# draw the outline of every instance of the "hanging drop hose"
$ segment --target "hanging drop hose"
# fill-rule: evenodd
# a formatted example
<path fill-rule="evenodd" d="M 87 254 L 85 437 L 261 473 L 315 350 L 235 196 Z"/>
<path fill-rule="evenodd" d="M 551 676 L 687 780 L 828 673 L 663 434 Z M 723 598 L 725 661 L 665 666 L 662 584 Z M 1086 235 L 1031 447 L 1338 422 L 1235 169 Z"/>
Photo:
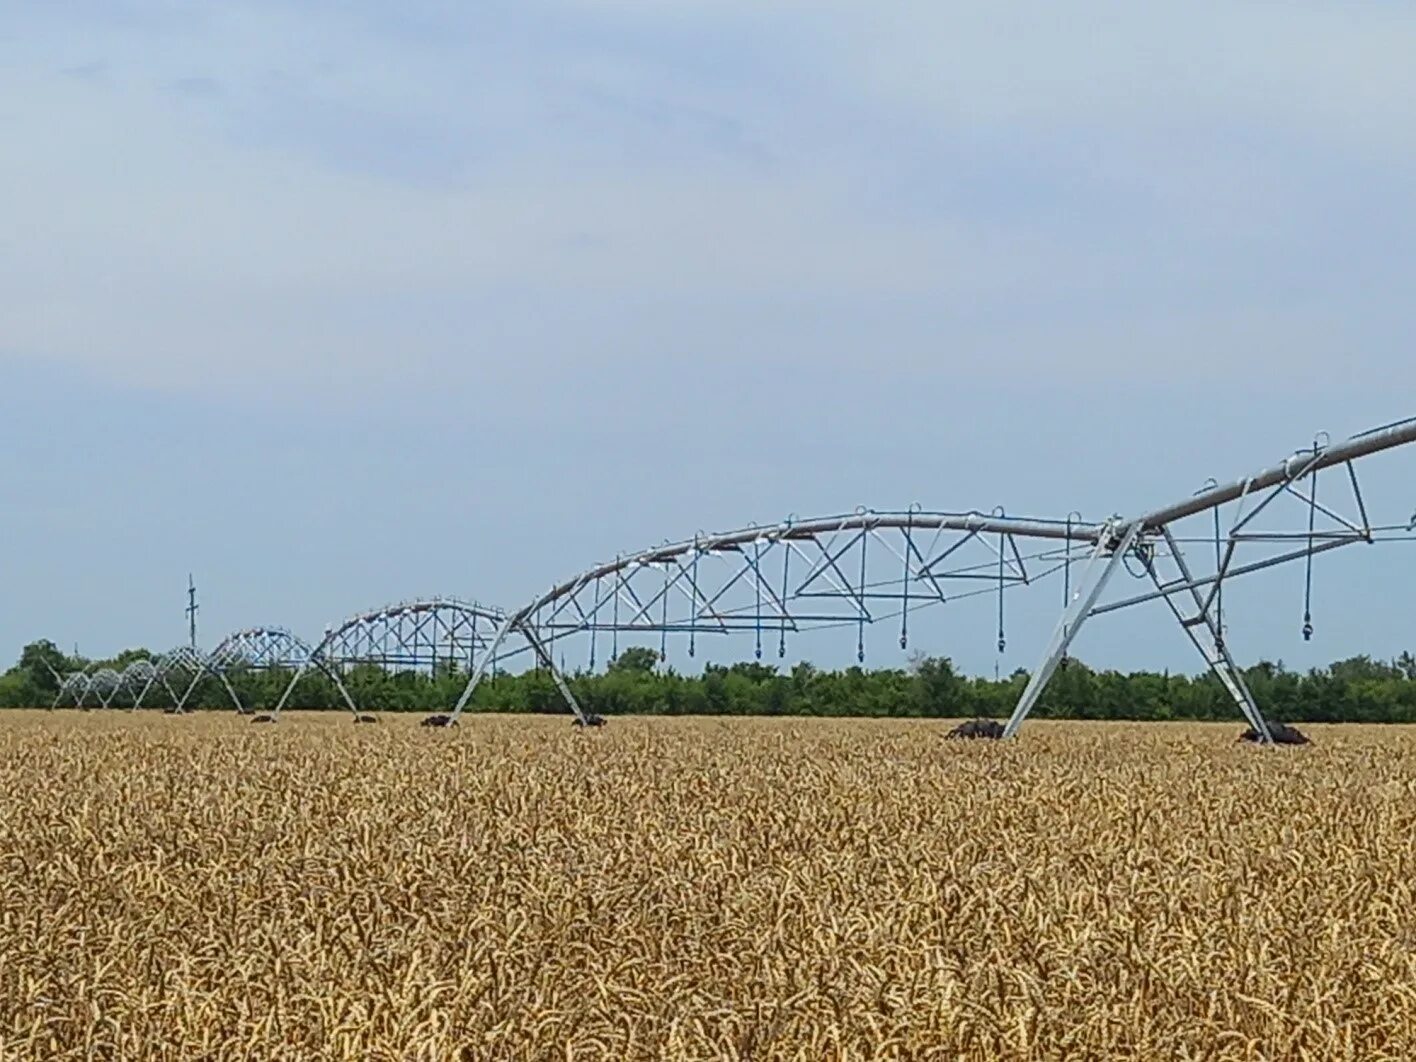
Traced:
<path fill-rule="evenodd" d="M 753 571 L 756 601 L 755 618 L 755 659 L 761 661 L 763 654 L 762 595 L 762 582 L 760 565 L 761 551 L 761 535 L 753 542 Z"/>
<path fill-rule="evenodd" d="M 1063 568 L 1064 574 L 1063 618 L 1065 618 L 1071 603 L 1071 590 L 1072 542 L 1071 533 L 1074 522 L 1081 522 L 1082 518 L 1080 512 L 1074 511 L 1068 513 L 1066 523 L 1067 532 L 1066 549 Z M 1065 648 L 1059 666 L 1065 670 L 1070 661 L 1070 653 Z M 1063 636 L 1065 641 L 1068 628 L 1063 626 Z"/>
<path fill-rule="evenodd" d="M 1305 642 L 1311 641 L 1314 631 L 1311 611 L 1315 529 L 1317 505 L 1318 470 L 1315 466 L 1311 474 L 1308 522 L 1307 555 L 1305 561 L 1304 612 L 1302 634 Z M 1315 437 L 1313 451 L 1315 460 L 1321 450 L 1319 440 Z"/>
<path fill-rule="evenodd" d="M 1004 549 L 1006 545 L 1006 537 L 1000 533 L 999 544 L 998 585 L 998 616 L 997 651 L 1000 658 L 1006 650 L 1005 617 L 1004 604 L 1005 572 Z"/>
<path fill-rule="evenodd" d="M 591 643 L 589 661 L 589 669 L 593 674 L 596 664 L 596 655 L 598 635 L 598 616 L 600 596 L 601 576 L 596 576 L 594 596 L 596 604 L 591 615 Z"/>
<path fill-rule="evenodd" d="M 778 651 L 779 659 L 784 659 L 786 655 L 786 645 L 788 586 L 788 577 L 791 548 L 789 538 L 785 534 L 781 540 L 783 556 L 783 567 L 780 602 L 782 616 L 779 628 L 779 642 Z M 790 516 L 786 522 L 789 529 L 793 520 Z"/>
<path fill-rule="evenodd" d="M 1221 576 L 1222 556 L 1220 511 L 1217 506 L 1213 511 L 1213 517 L 1216 583 L 1214 592 L 1215 606 L 1214 633 L 1215 631 L 1214 643 L 1216 651 L 1222 653 L 1224 649 L 1223 598 L 1223 590 L 1224 582 Z M 1218 488 L 1218 481 L 1210 477 L 1199 493 Z"/>
<path fill-rule="evenodd" d="M 1122 563 L 1126 570 L 1133 578 L 1140 579 L 1148 578 L 1150 573 L 1149 557 L 1138 545 L 1132 553 L 1128 553 L 1122 557 Z M 1139 571 L 1132 566 L 1132 556 L 1141 563 L 1141 567 Z"/>
<path fill-rule="evenodd" d="M 696 619 L 699 608 L 699 591 L 697 579 L 699 559 L 701 553 L 697 536 L 695 536 L 694 553 L 691 568 L 691 594 L 690 635 L 688 655 L 691 659 L 695 657 L 696 649 Z"/>
<path fill-rule="evenodd" d="M 620 557 L 616 558 L 616 570 L 613 576 L 615 582 L 613 586 L 614 598 L 613 608 L 612 647 L 610 663 L 614 664 L 618 659 L 619 610 L 620 600 L 620 582 L 623 577 L 623 569 L 620 565 Z"/>
<path fill-rule="evenodd" d="M 861 533 L 861 551 L 859 597 L 860 616 L 858 622 L 858 635 L 857 658 L 859 664 L 864 664 L 866 657 L 864 639 L 864 632 L 866 620 L 865 602 L 866 596 L 866 570 L 868 535 L 868 530 L 863 529 Z"/>
<path fill-rule="evenodd" d="M 671 585 L 667 560 L 664 564 L 664 577 L 663 600 L 661 604 L 661 635 L 660 662 L 665 663 L 667 658 L 668 606 L 669 593 Z"/>
<path fill-rule="evenodd" d="M 902 651 L 908 648 L 909 591 L 910 573 L 910 559 L 913 548 L 912 541 L 912 524 L 915 508 L 913 504 L 909 510 L 905 535 L 903 587 L 903 597 L 901 615 L 901 630 L 899 644 Z"/>

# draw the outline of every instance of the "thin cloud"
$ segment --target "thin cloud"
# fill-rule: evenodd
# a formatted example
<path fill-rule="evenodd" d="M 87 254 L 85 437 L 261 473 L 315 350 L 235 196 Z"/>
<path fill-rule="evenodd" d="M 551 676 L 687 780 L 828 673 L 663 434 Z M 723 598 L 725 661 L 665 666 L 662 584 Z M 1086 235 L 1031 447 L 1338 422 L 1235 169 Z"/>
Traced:
<path fill-rule="evenodd" d="M 61 70 L 63 76 L 78 81 L 93 84 L 101 84 L 110 80 L 110 72 L 108 63 L 102 60 L 93 60 L 86 62 L 66 67 Z"/>
<path fill-rule="evenodd" d="M 188 76 L 177 79 L 169 84 L 170 91 L 177 95 L 193 99 L 206 100 L 213 100 L 221 98 L 225 94 L 222 84 L 214 78 L 203 76 Z"/>
<path fill-rule="evenodd" d="M 457 338 L 482 334 L 545 366 L 580 359 L 588 347 L 640 358 L 665 336 L 713 334 L 716 345 L 746 351 L 769 319 L 773 350 L 792 363 L 849 356 L 850 344 L 989 371 L 1070 377 L 1073 359 L 1109 367 L 1154 344 L 1254 380 L 1358 340 L 1375 360 L 1411 327 L 1393 287 L 1416 216 L 1400 176 L 1411 164 L 1405 133 L 1382 139 L 1383 122 L 1414 108 L 1416 77 L 1402 59 L 1407 20 L 1302 6 L 1281 24 L 1250 9 L 1157 7 L 1022 8 L 986 19 L 962 4 L 913 11 L 828 4 L 787 18 L 747 4 L 553 4 L 496 13 L 415 4 L 408 33 L 388 32 L 401 16 L 384 8 L 248 3 L 169 20 L 142 4 L 99 28 L 105 61 L 88 75 L 126 72 L 101 99 L 31 55 L 1 76 L 7 97 L 30 101 L 14 130 L 26 153 L 0 172 L 0 188 L 20 219 L 0 268 L 0 320 L 14 349 L 178 388 L 204 377 L 240 383 L 279 366 L 290 388 L 320 394 L 330 373 L 373 403 L 392 362 L 433 374 L 473 373 Z M 556 307 L 543 323 L 511 320 L 510 307 Z M 1157 380 L 1166 369 L 1147 358 L 1130 371 Z"/>

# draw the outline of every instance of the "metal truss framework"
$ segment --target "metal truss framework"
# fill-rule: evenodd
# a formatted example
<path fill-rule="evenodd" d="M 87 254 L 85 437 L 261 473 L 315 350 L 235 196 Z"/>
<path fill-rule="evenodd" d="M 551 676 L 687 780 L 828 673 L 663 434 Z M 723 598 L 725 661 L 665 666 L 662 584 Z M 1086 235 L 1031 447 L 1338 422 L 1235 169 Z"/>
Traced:
<path fill-rule="evenodd" d="M 143 659 L 132 662 L 121 673 L 109 668 L 74 672 L 64 677 L 52 708 L 69 702 L 82 709 L 90 702 L 107 709 L 125 700 L 131 711 L 139 709 L 159 686 L 166 692 L 171 710 L 182 714 L 204 678 L 214 678 L 221 684 L 234 708 L 244 715 L 247 711 L 231 682 L 229 675 L 243 671 L 298 671 L 308 666 L 312 651 L 304 640 L 283 627 L 256 627 L 231 633 L 209 655 L 184 644 L 151 660 Z"/>
<path fill-rule="evenodd" d="M 175 648 L 159 656 L 153 663 L 153 669 L 145 684 L 135 697 L 132 706 L 133 710 L 140 708 L 154 687 L 161 686 L 168 695 L 172 711 L 183 712 L 187 696 L 206 669 L 206 657 L 197 650 L 185 645 Z M 174 678 L 181 686 L 185 693 L 179 694 L 172 684 Z"/>
<path fill-rule="evenodd" d="M 115 693 L 104 703 L 104 707 L 114 707 L 119 700 L 126 700 L 130 710 L 137 710 L 142 700 L 155 684 L 163 686 L 174 704 L 177 699 L 168 679 L 168 672 L 162 669 L 160 657 L 158 663 L 148 659 L 140 659 L 132 662 L 121 672 Z"/>
<path fill-rule="evenodd" d="M 218 680 L 237 713 L 247 714 L 247 710 L 229 679 L 231 674 L 248 671 L 298 670 L 309 660 L 310 648 L 303 639 L 283 627 L 258 627 L 241 630 L 228 635 L 209 655 L 189 646 L 179 646 L 151 661 L 135 661 L 120 675 L 115 690 L 102 704 L 107 708 L 117 695 L 126 693 L 132 697 L 129 707 L 133 710 L 140 708 L 155 688 L 160 686 L 166 691 L 173 711 L 183 714 L 202 680 L 209 677 Z M 59 703 L 66 695 L 61 687 Z M 78 676 L 71 676 L 79 688 Z"/>
<path fill-rule="evenodd" d="M 178 710 L 182 711 L 203 677 L 210 675 L 218 679 L 238 713 L 247 714 L 249 710 L 242 703 L 228 677 L 233 673 L 259 671 L 302 672 L 311 662 L 312 650 L 308 643 L 286 628 L 275 625 L 242 629 L 226 636 L 209 655 L 200 658 L 202 664 L 178 702 Z"/>
<path fill-rule="evenodd" d="M 788 636 L 829 627 L 855 628 L 858 658 L 864 659 L 866 627 L 898 623 L 900 646 L 908 646 L 910 618 L 917 610 L 980 595 L 996 596 L 1001 652 L 1007 591 L 1054 576 L 1063 583 L 1064 613 L 1004 732 L 1016 735 L 1085 623 L 1093 616 L 1162 600 L 1265 744 L 1270 731 L 1225 643 L 1223 588 L 1239 577 L 1286 563 L 1306 564 L 1304 636 L 1311 636 L 1312 561 L 1322 553 L 1348 545 L 1411 537 L 1416 521 L 1374 526 L 1354 466 L 1360 458 L 1416 441 L 1416 417 L 1331 444 L 1322 437 L 1275 465 L 1223 486 L 1213 481 L 1193 496 L 1138 517 L 1089 522 L 1074 513 L 1065 520 L 1019 519 L 1002 512 L 857 511 L 851 514 L 699 536 L 615 558 L 558 585 L 502 619 L 450 714 L 449 723 L 457 721 L 509 635 L 517 632 L 555 677 L 570 708 L 583 721 L 583 713 L 550 656 L 549 645 L 572 635 L 589 635 L 592 669 L 602 637 L 615 657 L 620 634 L 658 634 L 662 656 L 671 635 L 686 637 L 691 656 L 699 638 L 735 634 L 751 636 L 759 659 L 773 646 L 784 657 Z M 1118 569 L 1151 583 L 1149 591 L 1108 602 L 1102 598 Z"/>
<path fill-rule="evenodd" d="M 64 676 L 50 709 L 68 703 L 83 710 L 91 707 L 110 708 L 123 696 L 133 697 L 144 684 L 153 666 L 149 660 L 138 660 L 128 665 L 122 672 L 106 667 L 94 670 L 95 665 Z"/>
<path fill-rule="evenodd" d="M 506 619 L 504 612 L 478 603 L 451 598 L 433 598 L 398 603 L 362 612 L 330 628 L 299 665 L 273 713 L 277 717 L 287 705 L 300 679 L 313 667 L 322 670 L 335 682 L 347 706 L 357 716 L 360 711 L 345 679 L 357 668 L 374 667 L 393 672 L 412 672 L 426 674 L 471 673 L 485 664 L 495 669 L 502 663 L 535 649 L 530 637 L 523 646 L 493 649 L 493 644 Z"/>
<path fill-rule="evenodd" d="M 166 691 L 173 706 L 179 705 L 181 698 L 171 684 L 171 678 L 178 673 L 195 674 L 204 667 L 204 659 L 196 651 L 184 647 L 153 659 L 139 659 L 128 664 L 121 673 L 109 667 L 94 670 L 95 665 L 64 676 L 51 708 L 55 708 L 67 703 L 80 708 L 92 706 L 111 709 L 124 700 L 131 711 L 138 709 L 154 687 L 162 686 Z"/>
<path fill-rule="evenodd" d="M 71 704 L 75 707 L 83 708 L 88 697 L 92 690 L 93 677 L 90 673 L 92 665 L 90 667 L 66 674 L 62 680 L 55 698 L 50 709 L 66 704 Z"/>

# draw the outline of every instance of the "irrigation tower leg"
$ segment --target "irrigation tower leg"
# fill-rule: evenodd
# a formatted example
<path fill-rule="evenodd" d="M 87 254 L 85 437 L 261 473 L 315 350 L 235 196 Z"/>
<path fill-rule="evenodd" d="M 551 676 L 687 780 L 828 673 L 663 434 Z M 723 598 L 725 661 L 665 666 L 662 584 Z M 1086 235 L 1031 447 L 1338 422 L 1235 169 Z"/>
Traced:
<path fill-rule="evenodd" d="M 155 677 L 147 682 L 143 689 L 135 699 L 131 709 L 135 712 L 140 709 L 142 704 L 154 685 L 160 679 Z M 160 680 L 169 695 L 170 699 L 174 705 L 177 703 L 178 697 L 165 675 L 161 675 Z"/>
<path fill-rule="evenodd" d="M 271 713 L 277 721 L 287 704 L 296 686 L 313 665 L 307 661 L 300 663 Z M 319 667 L 334 683 L 347 707 L 357 719 L 360 713 L 353 699 L 336 668 L 332 666 L 314 665 Z"/>
<path fill-rule="evenodd" d="M 518 630 L 550 673 L 566 703 L 577 719 L 584 723 L 586 716 L 561 672 L 554 662 L 551 654 L 532 627 L 520 622 L 514 617 L 508 617 L 499 628 L 491 644 L 483 653 L 467 684 L 449 716 L 448 725 L 458 722 L 502 644 L 513 629 Z"/>
<path fill-rule="evenodd" d="M 549 652 L 541 641 L 538 635 L 528 627 L 522 627 L 522 632 L 543 664 L 548 670 L 567 704 L 577 719 L 583 724 L 588 720 L 560 670 L 555 664 Z"/>
<path fill-rule="evenodd" d="M 274 708 L 271 714 L 278 718 L 292 694 L 295 687 L 308 669 L 308 665 L 303 663 L 298 666 Z"/>
<path fill-rule="evenodd" d="M 199 670 L 191 680 L 181 696 L 175 704 L 175 714 L 185 714 L 186 709 L 185 706 L 198 684 L 204 676 L 204 672 Z"/>
<path fill-rule="evenodd" d="M 1218 678 L 1258 736 L 1261 744 L 1272 744 L 1272 736 L 1241 673 L 1223 642 L 1212 642 L 1207 646 L 1197 634 L 1193 623 L 1185 618 L 1167 597 L 1182 628 Z M 1204 622 L 1214 636 L 1213 622 L 1205 616 Z"/>
<path fill-rule="evenodd" d="M 231 684 L 224 673 L 213 668 L 206 668 L 196 673 L 180 699 L 176 705 L 176 714 L 185 714 L 187 702 L 202 679 L 208 675 L 216 678 L 224 688 L 232 702 L 238 714 L 248 714 Z"/>
<path fill-rule="evenodd" d="M 490 663 L 511 631 L 515 621 L 509 617 L 503 621 L 489 646 L 478 661 L 468 682 L 448 718 L 448 726 L 454 724 L 459 720 L 477 687 L 480 683 Z"/>
<path fill-rule="evenodd" d="M 227 678 L 224 672 L 218 672 L 217 674 L 221 684 L 225 689 L 233 704 L 238 714 L 244 715 L 249 714 L 246 709 L 242 704 L 239 697 Z"/>
<path fill-rule="evenodd" d="M 1100 537 L 1079 583 L 1077 592 L 1058 624 L 1042 662 L 1032 675 L 1004 730 L 1004 737 L 1013 737 L 1032 710 L 1113 575 L 1133 545 L 1140 530 L 1139 521 L 1122 528 L 1119 542 L 1098 571 L 1097 564 L 1109 546 L 1113 532 L 1110 527 Z"/>
<path fill-rule="evenodd" d="M 143 688 L 135 698 L 130 710 L 134 712 L 138 711 L 143 701 L 157 680 L 157 675 L 155 674 L 148 679 Z"/>
<path fill-rule="evenodd" d="M 1175 602 L 1171 594 L 1165 594 L 1164 599 L 1184 632 L 1218 678 L 1258 736 L 1261 744 L 1272 745 L 1272 735 L 1255 700 L 1229 650 L 1217 621 L 1208 608 L 1205 598 L 1200 593 L 1179 544 L 1166 527 L 1163 533 L 1177 568 L 1195 602 L 1197 610 L 1195 616 L 1186 616 Z M 1158 589 L 1165 591 L 1155 567 L 1151 564 L 1151 576 Z M 1210 635 L 1208 645 L 1201 639 L 1195 629 L 1202 625 Z"/>

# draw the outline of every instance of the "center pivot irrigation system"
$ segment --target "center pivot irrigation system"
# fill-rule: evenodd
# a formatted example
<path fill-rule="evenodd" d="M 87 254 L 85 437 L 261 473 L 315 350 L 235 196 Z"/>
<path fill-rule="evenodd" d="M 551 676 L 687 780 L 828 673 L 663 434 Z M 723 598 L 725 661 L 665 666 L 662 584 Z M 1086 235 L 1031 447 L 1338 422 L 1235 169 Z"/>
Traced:
<path fill-rule="evenodd" d="M 290 669 L 293 674 L 271 716 L 278 719 L 301 679 L 312 669 L 321 670 L 332 679 L 347 707 L 359 718 L 360 709 L 346 679 L 352 670 L 362 667 L 429 674 L 455 671 L 480 673 L 484 660 L 495 668 L 540 643 L 531 635 L 525 645 L 490 659 L 491 645 L 507 620 L 503 611 L 473 602 L 450 598 L 433 598 L 427 600 L 404 602 L 361 613 L 327 629 L 324 638 Z M 573 696 L 556 673 L 564 696 L 575 705 Z M 549 655 L 543 655 L 540 661 L 550 667 Z"/>
<path fill-rule="evenodd" d="M 229 678 L 235 672 L 266 671 L 292 675 L 268 720 L 278 718 L 302 677 L 315 670 L 325 673 L 357 720 L 360 669 L 469 675 L 452 712 L 426 721 L 454 725 L 486 676 L 519 659 L 547 669 L 579 724 L 595 722 L 581 707 L 551 652 L 566 639 L 587 639 L 591 671 L 601 651 L 618 656 L 620 638 L 655 639 L 666 659 L 670 638 L 685 640 L 691 657 L 702 639 L 751 637 L 758 660 L 773 649 L 785 658 L 789 636 L 835 628 L 855 633 L 858 659 L 864 661 L 867 628 L 896 625 L 901 649 L 909 646 L 911 620 L 920 610 L 982 596 L 995 602 L 999 653 L 1005 646 L 1005 610 L 1010 591 L 1049 579 L 1061 585 L 1062 615 L 1002 734 L 1016 735 L 1087 621 L 1105 614 L 1161 600 L 1221 682 L 1262 744 L 1274 738 L 1225 642 L 1225 589 L 1237 578 L 1281 565 L 1304 565 L 1304 638 L 1312 637 L 1312 564 L 1319 555 L 1351 544 L 1416 539 L 1416 515 L 1400 523 L 1374 523 L 1356 471 L 1359 459 L 1416 441 L 1416 417 L 1333 443 L 1323 436 L 1274 465 L 1224 485 L 1211 480 L 1199 492 L 1140 516 L 1088 521 L 1076 512 L 1061 520 L 1019 518 L 1005 512 L 866 511 L 696 536 L 625 555 L 582 572 L 511 612 L 448 597 L 406 602 L 364 612 L 329 628 L 314 646 L 281 627 L 252 628 L 229 635 L 210 655 L 186 646 L 119 672 L 107 669 L 64 676 L 55 704 L 140 707 L 154 691 L 166 692 L 169 710 L 181 713 L 204 677 L 218 679 L 238 711 L 246 711 Z M 1107 598 L 1122 567 L 1146 589 Z"/>
<path fill-rule="evenodd" d="M 1095 616 L 1162 600 L 1264 744 L 1273 736 L 1224 640 L 1224 588 L 1237 578 L 1286 563 L 1305 564 L 1304 637 L 1311 637 L 1312 564 L 1316 556 L 1347 545 L 1411 538 L 1416 520 L 1374 526 L 1356 473 L 1358 459 L 1416 441 L 1416 417 L 1333 443 L 1323 437 L 1272 466 L 1225 485 L 1212 481 L 1197 493 L 1138 517 L 1114 516 L 1103 521 L 1026 519 L 995 512 L 869 511 L 706 535 L 625 555 L 579 574 L 505 616 L 446 722 L 456 723 L 509 636 L 518 635 L 555 677 L 567 705 L 581 723 L 587 717 L 551 658 L 550 647 L 570 635 L 589 635 L 592 669 L 599 638 L 608 637 L 613 657 L 620 634 L 657 635 L 664 655 L 670 635 L 686 637 L 691 656 L 700 637 L 736 634 L 754 637 L 757 658 L 773 643 L 784 657 L 788 635 L 830 627 L 856 629 L 858 657 L 864 659 L 866 627 L 897 622 L 901 648 L 908 646 L 910 616 L 920 609 L 979 595 L 996 595 L 1001 652 L 1006 591 L 1060 575 L 1064 606 L 1056 629 L 1002 733 L 1015 736 L 1085 624 Z M 1122 566 L 1149 584 L 1147 591 L 1104 602 L 1103 595 Z"/>

